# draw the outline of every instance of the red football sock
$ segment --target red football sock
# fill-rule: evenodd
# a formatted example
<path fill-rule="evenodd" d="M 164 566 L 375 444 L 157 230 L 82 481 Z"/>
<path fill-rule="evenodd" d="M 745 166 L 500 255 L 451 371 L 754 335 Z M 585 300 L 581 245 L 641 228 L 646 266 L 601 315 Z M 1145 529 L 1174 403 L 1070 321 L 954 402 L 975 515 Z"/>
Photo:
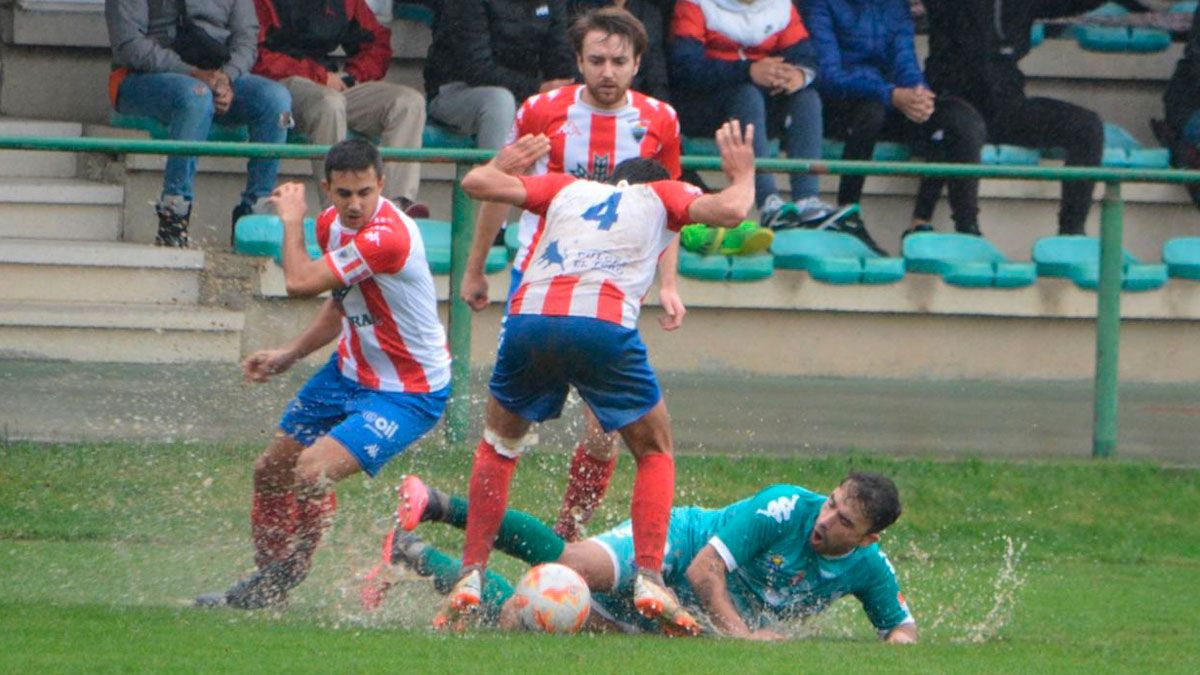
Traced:
<path fill-rule="evenodd" d="M 583 443 L 580 443 L 575 450 L 569 474 L 569 481 L 554 531 L 567 542 L 578 540 L 578 526 L 589 522 L 595 510 L 604 498 L 617 462 L 616 455 L 608 460 L 599 460 L 588 454 Z"/>
<path fill-rule="evenodd" d="M 293 539 L 293 554 L 299 562 L 299 567 L 306 570 L 324 533 L 332 523 L 332 517 L 336 509 L 336 494 L 331 491 L 304 498 L 297 498 L 297 514 L 296 529 Z"/>
<path fill-rule="evenodd" d="M 675 469 L 673 456 L 663 453 L 650 453 L 638 458 L 631 505 L 631 514 L 636 564 L 641 569 L 661 572 L 674 489 Z"/>
<path fill-rule="evenodd" d="M 290 550 L 290 540 L 295 530 L 297 517 L 295 493 L 289 490 L 281 493 L 270 493 L 254 491 L 251 514 L 251 525 L 252 539 L 255 551 L 255 565 L 261 569 L 272 563 L 286 558 Z"/>
<path fill-rule="evenodd" d="M 469 483 L 467 519 L 462 563 L 464 567 L 472 565 L 486 565 L 507 506 L 509 487 L 517 460 L 499 455 L 493 445 L 482 439 L 476 453 Z"/>

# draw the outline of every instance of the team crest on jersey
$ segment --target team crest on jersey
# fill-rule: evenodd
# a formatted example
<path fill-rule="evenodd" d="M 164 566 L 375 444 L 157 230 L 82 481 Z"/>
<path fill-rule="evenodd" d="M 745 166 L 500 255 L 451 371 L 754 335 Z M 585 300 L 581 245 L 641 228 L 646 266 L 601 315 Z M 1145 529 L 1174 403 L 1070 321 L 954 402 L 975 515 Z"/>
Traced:
<path fill-rule="evenodd" d="M 558 241 L 556 240 L 548 243 L 545 250 L 539 258 L 539 264 L 543 267 L 547 267 L 556 264 L 565 272 L 565 260 L 558 248 Z"/>
<path fill-rule="evenodd" d="M 785 557 L 780 554 L 772 554 L 768 557 L 767 562 L 768 566 L 774 574 L 781 571 L 785 562 Z"/>
<path fill-rule="evenodd" d="M 644 120 L 640 119 L 634 122 L 630 128 L 634 139 L 639 143 L 645 138 L 648 128 Z"/>

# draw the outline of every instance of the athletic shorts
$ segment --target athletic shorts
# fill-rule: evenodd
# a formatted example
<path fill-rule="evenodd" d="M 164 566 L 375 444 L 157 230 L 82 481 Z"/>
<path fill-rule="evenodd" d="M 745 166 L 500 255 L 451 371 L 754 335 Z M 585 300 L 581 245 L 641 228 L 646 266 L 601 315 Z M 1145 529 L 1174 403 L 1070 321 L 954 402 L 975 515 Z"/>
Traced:
<path fill-rule="evenodd" d="M 381 391 L 366 388 L 339 373 L 336 353 L 324 366 L 308 380 L 288 405 L 278 426 L 287 435 L 307 447 L 324 435 L 330 435 L 349 450 L 366 473 L 373 477 L 393 457 L 399 454 L 434 427 L 443 414 L 449 392 L 449 387 L 427 394 Z"/>
<path fill-rule="evenodd" d="M 656 377 L 648 362 L 646 349 L 636 330 L 593 318 L 529 315 L 507 316 L 489 389 L 491 393 L 504 408 L 528 420 L 538 422 L 559 417 L 570 386 L 574 386 L 594 413 L 605 431 L 614 431 L 640 419 L 660 401 L 661 393 Z"/>

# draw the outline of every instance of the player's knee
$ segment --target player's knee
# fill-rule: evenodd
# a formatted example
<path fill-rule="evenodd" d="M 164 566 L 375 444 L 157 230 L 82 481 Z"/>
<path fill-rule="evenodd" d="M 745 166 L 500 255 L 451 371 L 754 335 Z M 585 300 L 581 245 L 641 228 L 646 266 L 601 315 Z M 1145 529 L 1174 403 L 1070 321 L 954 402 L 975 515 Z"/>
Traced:
<path fill-rule="evenodd" d="M 584 440 L 584 445 L 585 451 L 589 457 L 602 461 L 610 461 L 618 455 L 617 434 L 601 434 L 588 434 Z"/>
<path fill-rule="evenodd" d="M 490 428 L 484 428 L 484 440 L 494 448 L 497 454 L 512 459 L 519 459 L 527 450 L 532 443 L 532 439 L 528 431 L 517 438 L 507 438 Z"/>

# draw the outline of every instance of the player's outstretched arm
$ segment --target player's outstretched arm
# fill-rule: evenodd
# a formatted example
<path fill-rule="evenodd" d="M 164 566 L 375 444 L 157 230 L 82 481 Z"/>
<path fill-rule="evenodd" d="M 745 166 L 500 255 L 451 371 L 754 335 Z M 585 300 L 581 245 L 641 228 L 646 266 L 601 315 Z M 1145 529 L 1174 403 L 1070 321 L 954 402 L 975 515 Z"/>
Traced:
<path fill-rule="evenodd" d="M 524 185 L 516 176 L 524 172 L 535 162 L 549 152 L 550 146 L 549 139 L 543 134 L 523 136 L 512 144 L 500 150 L 489 163 L 473 168 L 462 180 L 462 187 L 473 199 L 496 202 L 517 206 L 523 205 L 527 197 Z"/>
<path fill-rule="evenodd" d="M 314 319 L 302 333 L 286 345 L 277 349 L 258 351 L 248 356 L 242 363 L 243 375 L 246 382 L 264 383 L 272 376 L 286 371 L 297 361 L 332 341 L 340 333 L 341 325 L 340 313 L 333 300 L 329 299 L 324 302 Z"/>
<path fill-rule="evenodd" d="M 303 223 L 306 208 L 304 184 L 297 182 L 288 182 L 277 187 L 270 198 L 284 227 L 282 259 L 286 290 L 289 296 L 300 297 L 312 296 L 341 285 L 340 281 L 323 260 L 313 260 L 308 257 L 304 240 Z"/>
<path fill-rule="evenodd" d="M 497 202 L 482 202 L 479 207 L 466 269 L 460 288 L 460 296 L 474 311 L 480 311 L 488 305 L 488 282 L 485 275 L 485 268 L 487 256 L 510 208 L 508 204 Z"/>
<path fill-rule="evenodd" d="M 694 200 L 689 208 L 689 221 L 724 227 L 734 227 L 747 217 L 754 202 L 754 154 L 752 145 L 754 130 L 753 125 L 747 125 L 744 130 L 736 119 L 722 125 L 716 133 L 716 140 L 722 159 L 722 168 L 731 181 L 729 186 L 717 193 L 704 195 Z"/>
<path fill-rule="evenodd" d="M 664 312 L 659 318 L 659 323 L 662 329 L 668 331 L 676 330 L 681 326 L 687 310 L 677 289 L 677 275 L 680 241 L 677 235 L 665 250 L 660 258 L 658 267 L 659 273 L 659 300 Z"/>
<path fill-rule="evenodd" d="M 707 544 L 702 548 L 687 569 L 686 576 L 706 612 L 716 627 L 722 634 L 742 639 L 761 640 L 777 640 L 785 638 L 776 632 L 764 630 L 752 631 L 738 612 L 729 594 L 726 583 L 727 566 L 713 545 Z"/>

